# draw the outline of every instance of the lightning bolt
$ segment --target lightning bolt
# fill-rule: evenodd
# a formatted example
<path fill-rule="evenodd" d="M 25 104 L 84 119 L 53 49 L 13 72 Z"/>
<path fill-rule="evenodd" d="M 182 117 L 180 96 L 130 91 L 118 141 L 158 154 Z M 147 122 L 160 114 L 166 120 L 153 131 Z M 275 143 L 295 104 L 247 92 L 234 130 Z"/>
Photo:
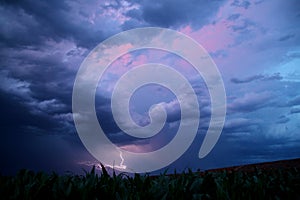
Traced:
<path fill-rule="evenodd" d="M 115 168 L 118 169 L 126 169 L 127 167 L 128 166 L 124 165 L 124 159 L 122 153 L 123 152 L 118 149 L 120 158 L 121 158 L 121 161 L 119 165 L 110 165 L 106 164 L 103 166 L 108 167 L 109 167 L 113 169 Z"/>

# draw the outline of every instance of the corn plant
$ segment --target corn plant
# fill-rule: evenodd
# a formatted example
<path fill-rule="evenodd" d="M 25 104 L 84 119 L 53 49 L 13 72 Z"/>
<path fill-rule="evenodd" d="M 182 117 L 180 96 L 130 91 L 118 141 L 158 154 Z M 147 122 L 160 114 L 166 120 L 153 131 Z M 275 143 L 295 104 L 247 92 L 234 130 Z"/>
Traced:
<path fill-rule="evenodd" d="M 0 199 L 22 199 L 26 200 L 41 199 L 86 199 L 90 200 L 97 199 L 124 199 L 128 200 L 133 199 L 214 199 L 222 199 L 226 200 L 233 199 L 300 199 L 300 173 L 299 168 L 289 169 L 290 170 L 275 169 L 263 170 L 255 169 L 251 171 L 230 171 L 204 172 L 196 173 L 189 170 L 179 173 L 176 172 L 172 175 L 167 175 L 166 172 L 158 176 L 143 175 L 137 174 L 132 175 L 124 173 L 117 174 L 114 172 L 110 176 L 103 165 L 101 173 L 97 173 L 94 166 L 90 172 L 85 172 L 85 175 L 77 175 L 71 174 L 59 175 L 55 173 L 48 174 L 41 172 L 36 173 L 28 170 L 21 170 L 14 176 L 9 177 L 0 175 Z"/>

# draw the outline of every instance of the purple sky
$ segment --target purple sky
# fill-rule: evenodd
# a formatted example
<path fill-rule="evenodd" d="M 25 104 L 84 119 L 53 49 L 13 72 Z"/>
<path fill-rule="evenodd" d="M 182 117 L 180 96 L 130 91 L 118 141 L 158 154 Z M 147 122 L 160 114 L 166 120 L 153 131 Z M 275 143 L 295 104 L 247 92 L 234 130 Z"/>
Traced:
<path fill-rule="evenodd" d="M 210 103 L 205 84 L 188 63 L 176 56 L 163 51 L 151 50 L 135 52 L 122 56 L 112 64 L 99 84 L 96 95 L 96 109 L 100 123 L 110 139 L 123 148 L 138 152 L 147 152 L 161 147 L 173 138 L 180 119 L 180 110 L 173 94 L 164 88 L 157 86 L 145 87 L 136 92 L 130 104 L 132 117 L 139 124 L 143 125 L 149 122 L 147 113 L 152 104 L 163 103 L 168 113 L 168 120 L 162 132 L 155 137 L 141 141 L 136 141 L 122 133 L 115 123 L 110 110 L 110 99 L 114 84 L 122 74 L 132 67 L 149 62 L 156 62 L 173 66 L 188 78 L 196 93 L 199 101 L 201 116 L 198 134 L 191 148 L 169 168 L 176 168 L 180 171 L 187 167 L 205 169 L 234 165 L 300 157 L 300 2 L 296 0 L 252 0 L 195 0 L 127 1 L 63 0 L 43 1 L 25 0 L 23 1 L 1 1 L 0 6 L 0 104 L 1 111 L 0 118 L 0 173 L 11 174 L 22 168 L 63 172 L 69 170 L 82 173 L 81 169 L 98 162 L 87 152 L 77 135 L 72 116 L 72 91 L 77 71 L 82 61 L 95 46 L 112 35 L 133 28 L 153 26 L 173 29 L 186 34 L 203 46 L 212 57 L 222 75 L 227 95 L 227 116 L 222 134 L 214 150 L 206 157 L 200 160 L 197 156 L 210 116 Z M 119 48 L 131 48 L 129 44 Z"/>

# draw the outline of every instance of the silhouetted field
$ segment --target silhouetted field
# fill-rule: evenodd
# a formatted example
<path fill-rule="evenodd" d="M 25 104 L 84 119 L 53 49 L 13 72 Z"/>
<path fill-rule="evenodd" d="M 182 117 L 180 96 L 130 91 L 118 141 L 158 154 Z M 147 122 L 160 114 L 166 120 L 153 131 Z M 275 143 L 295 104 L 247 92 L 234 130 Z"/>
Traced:
<path fill-rule="evenodd" d="M 175 173 L 170 175 L 162 174 L 158 176 L 142 175 L 137 174 L 130 176 L 125 173 L 109 175 L 105 168 L 102 165 L 102 172 L 97 174 L 94 167 L 90 172 L 86 172 L 84 176 L 68 174 L 64 175 L 59 175 L 55 173 L 49 174 L 41 172 L 36 173 L 28 170 L 22 170 L 14 177 L 0 176 L 0 199 L 86 199 L 90 200 L 95 199 L 257 199 L 300 199 L 300 159 L 241 166 L 205 171 L 207 172 L 194 172 L 190 170 L 180 173 Z"/>

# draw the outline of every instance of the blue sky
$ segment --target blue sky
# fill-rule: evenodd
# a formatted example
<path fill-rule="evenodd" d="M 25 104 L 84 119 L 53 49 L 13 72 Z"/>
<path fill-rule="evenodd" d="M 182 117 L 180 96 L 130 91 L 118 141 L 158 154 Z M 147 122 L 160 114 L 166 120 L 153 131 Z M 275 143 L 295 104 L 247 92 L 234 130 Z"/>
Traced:
<path fill-rule="evenodd" d="M 168 114 L 168 120 L 162 132 L 155 137 L 141 141 L 136 141 L 122 133 L 114 121 L 110 108 L 110 100 L 113 87 L 118 78 L 132 67 L 149 62 L 157 62 L 173 66 L 188 78 L 197 95 L 200 107 L 201 115 L 198 133 L 194 142 L 185 154 L 168 168 L 182 170 L 187 167 L 203 169 L 300 157 L 300 67 L 300 2 L 296 0 L 252 0 L 203 0 L 195 1 L 172 0 L 152 1 L 148 0 L 136 1 L 94 1 L 69 0 L 39 1 L 25 0 L 23 1 L 1 1 L 0 6 L 0 101 L 1 112 L 0 117 L 1 130 L 0 135 L 0 172 L 11 174 L 22 168 L 63 172 L 69 170 L 82 173 L 82 169 L 98 163 L 88 152 L 80 141 L 74 125 L 72 113 L 72 90 L 76 75 L 82 61 L 95 46 L 111 36 L 125 30 L 150 26 L 168 28 L 184 33 L 194 39 L 206 49 L 218 67 L 223 79 L 227 96 L 227 114 L 224 129 L 216 146 L 208 156 L 200 160 L 197 155 L 205 133 L 210 116 L 210 102 L 205 84 L 188 63 L 174 55 L 163 51 L 147 50 L 124 55 L 113 63 L 99 84 L 96 95 L 96 108 L 99 122 L 111 140 L 123 148 L 136 152 L 152 151 L 164 145 L 173 138 L 180 119 L 180 111 L 174 95 L 165 88 L 157 86 L 145 87 L 136 92 L 130 104 L 132 118 L 139 124 L 144 125 L 149 123 L 148 110 L 153 104 L 162 103 Z"/>

